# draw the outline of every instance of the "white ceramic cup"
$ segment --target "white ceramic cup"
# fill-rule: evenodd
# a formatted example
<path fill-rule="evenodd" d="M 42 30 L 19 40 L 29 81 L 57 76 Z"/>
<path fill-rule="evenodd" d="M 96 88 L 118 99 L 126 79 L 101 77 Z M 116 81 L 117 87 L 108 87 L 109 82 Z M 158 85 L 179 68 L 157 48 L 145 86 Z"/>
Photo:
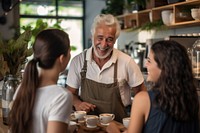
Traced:
<path fill-rule="evenodd" d="M 150 10 L 149 14 L 149 18 L 150 22 L 153 22 L 152 10 L 151 12 Z"/>
<path fill-rule="evenodd" d="M 123 120 L 123 124 L 127 129 L 130 121 L 130 117 L 125 117 L 127 118 L 123 118 L 122 122 Z"/>
<path fill-rule="evenodd" d="M 99 121 L 99 117 L 95 115 L 87 115 L 83 118 L 85 118 L 86 126 L 89 128 L 96 128 Z"/>
<path fill-rule="evenodd" d="M 74 114 L 75 118 L 78 119 L 79 122 L 84 121 L 84 115 L 85 117 L 87 113 L 85 112 L 87 111 L 75 111 Z"/>
<path fill-rule="evenodd" d="M 191 10 L 191 14 L 192 18 L 196 20 L 200 20 L 200 8 L 192 8 Z"/>
<path fill-rule="evenodd" d="M 103 125 L 109 125 L 109 124 L 115 117 L 115 115 L 110 113 L 104 113 L 99 115 L 100 123 Z"/>
<path fill-rule="evenodd" d="M 171 10 L 163 10 L 161 13 L 162 20 L 164 24 L 168 26 L 172 24 L 173 22 L 173 11 Z"/>

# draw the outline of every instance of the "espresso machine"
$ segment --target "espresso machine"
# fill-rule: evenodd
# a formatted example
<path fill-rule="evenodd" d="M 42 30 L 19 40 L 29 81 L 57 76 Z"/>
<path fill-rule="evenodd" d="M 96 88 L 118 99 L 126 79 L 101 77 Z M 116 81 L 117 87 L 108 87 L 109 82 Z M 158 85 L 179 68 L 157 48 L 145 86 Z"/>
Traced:
<path fill-rule="evenodd" d="M 132 57 L 139 66 L 142 72 L 146 71 L 146 69 L 144 65 L 145 65 L 144 62 L 146 60 L 143 60 L 147 57 L 145 56 L 146 52 L 146 43 L 145 43 L 130 41 L 129 43 L 125 45 L 125 47 L 124 52 Z"/>

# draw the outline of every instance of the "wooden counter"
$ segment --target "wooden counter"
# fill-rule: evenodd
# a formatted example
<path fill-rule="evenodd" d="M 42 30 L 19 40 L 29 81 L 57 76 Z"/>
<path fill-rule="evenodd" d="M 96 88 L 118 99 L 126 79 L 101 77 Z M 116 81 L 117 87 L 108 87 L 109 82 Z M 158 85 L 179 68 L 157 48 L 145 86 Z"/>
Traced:
<path fill-rule="evenodd" d="M 99 124 L 97 127 L 98 128 L 88 128 L 83 124 L 79 124 L 81 125 L 77 125 L 69 126 L 69 133 L 95 133 L 93 132 L 98 133 L 106 133 L 106 126 L 103 126 Z M 8 131 L 8 126 L 4 125 L 3 123 L 3 119 L 4 118 L 0 117 L 0 133 L 7 133 Z M 121 123 L 114 121 L 118 126 L 122 132 L 123 130 L 124 132 L 125 128 Z"/>
<path fill-rule="evenodd" d="M 99 124 L 98 125 L 96 128 L 87 128 L 84 124 L 82 125 L 70 126 L 69 130 L 70 128 L 70 133 L 95 133 L 93 132 L 98 133 L 107 133 L 106 130 L 106 126 L 103 126 Z M 121 132 L 125 131 L 126 128 L 123 126 L 124 125 L 118 122 L 114 121 L 117 125 L 119 128 Z"/>
<path fill-rule="evenodd" d="M 3 119 L 4 118 L 0 117 L 0 133 L 7 133 L 8 131 L 8 126 L 4 125 L 3 123 Z M 1 109 L 1 108 L 0 107 L 0 109 Z"/>

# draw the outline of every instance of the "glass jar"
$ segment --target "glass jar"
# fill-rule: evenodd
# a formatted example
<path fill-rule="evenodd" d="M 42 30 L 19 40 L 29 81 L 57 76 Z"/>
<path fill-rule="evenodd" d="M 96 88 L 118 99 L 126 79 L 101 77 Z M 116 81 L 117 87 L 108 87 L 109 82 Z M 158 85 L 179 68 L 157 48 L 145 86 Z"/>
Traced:
<path fill-rule="evenodd" d="M 195 78 L 200 79 L 200 39 L 197 39 L 193 45 L 191 51 L 191 55 L 190 53 L 191 58 L 193 71 Z"/>
<path fill-rule="evenodd" d="M 3 123 L 6 125 L 8 125 L 8 120 L 9 114 L 11 107 L 11 103 L 13 100 L 13 96 L 20 82 L 20 78 L 17 77 L 12 75 L 8 75 L 4 77 L 4 81 L 2 91 L 2 109 Z"/>

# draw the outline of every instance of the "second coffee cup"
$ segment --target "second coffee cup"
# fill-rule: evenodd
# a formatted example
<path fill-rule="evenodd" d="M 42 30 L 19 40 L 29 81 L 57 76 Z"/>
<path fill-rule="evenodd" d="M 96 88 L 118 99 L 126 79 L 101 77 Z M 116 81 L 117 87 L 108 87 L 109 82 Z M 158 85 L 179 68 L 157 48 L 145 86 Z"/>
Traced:
<path fill-rule="evenodd" d="M 99 117 L 95 115 L 87 115 L 83 118 L 85 118 L 86 126 L 89 128 L 96 128 L 99 120 Z"/>
<path fill-rule="evenodd" d="M 75 111 L 74 114 L 75 118 L 79 121 L 77 122 L 84 122 L 84 115 L 85 117 L 87 113 L 85 112 L 87 111 Z"/>
<path fill-rule="evenodd" d="M 123 118 L 123 124 L 127 129 L 130 121 L 130 117 L 125 117 L 127 118 Z"/>
<path fill-rule="evenodd" d="M 115 117 L 115 115 L 113 114 L 108 113 L 104 113 L 99 115 L 101 125 L 109 125 L 109 124 Z"/>

